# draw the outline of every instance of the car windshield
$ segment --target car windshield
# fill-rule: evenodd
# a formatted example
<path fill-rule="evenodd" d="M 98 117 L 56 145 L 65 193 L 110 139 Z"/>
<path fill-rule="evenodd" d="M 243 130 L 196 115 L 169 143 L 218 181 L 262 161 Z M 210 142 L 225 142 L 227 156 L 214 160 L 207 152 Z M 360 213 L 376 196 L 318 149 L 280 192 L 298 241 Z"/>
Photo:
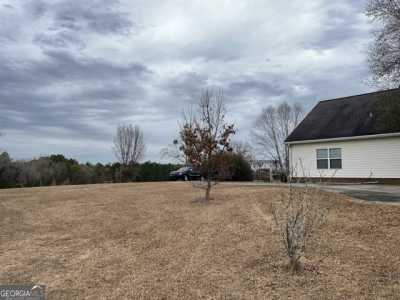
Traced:
<path fill-rule="evenodd" d="M 187 167 L 182 167 L 176 171 L 180 172 L 184 172 L 189 170 L 191 168 Z"/>

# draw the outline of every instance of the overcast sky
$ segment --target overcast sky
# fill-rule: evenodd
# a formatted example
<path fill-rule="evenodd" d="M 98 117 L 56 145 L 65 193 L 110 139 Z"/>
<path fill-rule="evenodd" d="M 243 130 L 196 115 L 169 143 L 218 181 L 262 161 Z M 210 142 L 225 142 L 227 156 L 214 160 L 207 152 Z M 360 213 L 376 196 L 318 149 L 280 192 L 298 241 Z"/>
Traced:
<path fill-rule="evenodd" d="M 252 123 L 262 107 L 282 101 L 302 102 L 307 111 L 320 100 L 368 92 L 372 89 L 365 82 L 369 76 L 366 61 L 366 51 L 371 38 L 371 23 L 364 15 L 365 1 L 345 0 L 240 1 L 228 0 L 135 1 L 61 0 L 57 1 L 27 0 L 0 0 L 0 130 L 3 134 L 0 138 L 0 150 L 7 150 L 12 157 L 20 159 L 55 153 L 60 153 L 83 161 L 106 162 L 115 160 L 112 150 L 112 139 L 117 125 L 123 123 L 139 124 L 143 129 L 147 146 L 146 160 L 160 161 L 160 149 L 171 142 L 177 133 L 177 122 L 183 109 L 198 98 L 202 90 L 208 87 L 220 87 L 224 89 L 230 118 L 234 120 L 239 131 L 236 139 L 249 140 Z"/>

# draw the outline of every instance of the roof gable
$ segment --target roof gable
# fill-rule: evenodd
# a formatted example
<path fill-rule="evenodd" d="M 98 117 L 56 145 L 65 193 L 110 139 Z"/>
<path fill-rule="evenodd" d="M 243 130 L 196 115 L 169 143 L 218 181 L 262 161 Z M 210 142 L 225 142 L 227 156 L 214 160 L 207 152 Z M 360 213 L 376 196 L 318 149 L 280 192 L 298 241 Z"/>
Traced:
<path fill-rule="evenodd" d="M 383 96 L 398 97 L 400 102 L 400 89 L 396 89 L 385 91 L 372 93 L 330 100 L 320 101 L 305 118 L 295 129 L 286 140 L 286 142 L 294 142 L 299 141 L 351 137 L 392 133 L 397 132 L 381 125 L 377 117 L 377 103 L 383 99 Z"/>

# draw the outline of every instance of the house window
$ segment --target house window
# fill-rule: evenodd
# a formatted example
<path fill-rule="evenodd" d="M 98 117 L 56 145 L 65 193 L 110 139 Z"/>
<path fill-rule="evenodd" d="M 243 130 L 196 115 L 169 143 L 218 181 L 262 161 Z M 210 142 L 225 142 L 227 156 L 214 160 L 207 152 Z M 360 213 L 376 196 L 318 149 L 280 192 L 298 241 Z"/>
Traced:
<path fill-rule="evenodd" d="M 342 159 L 341 148 L 333 148 L 329 149 L 330 168 L 331 169 L 341 169 L 342 167 Z"/>
<path fill-rule="evenodd" d="M 317 169 L 341 169 L 342 167 L 342 157 L 341 148 L 331 148 L 329 149 L 317 149 Z"/>
<path fill-rule="evenodd" d="M 328 169 L 328 149 L 317 149 L 317 169 Z"/>

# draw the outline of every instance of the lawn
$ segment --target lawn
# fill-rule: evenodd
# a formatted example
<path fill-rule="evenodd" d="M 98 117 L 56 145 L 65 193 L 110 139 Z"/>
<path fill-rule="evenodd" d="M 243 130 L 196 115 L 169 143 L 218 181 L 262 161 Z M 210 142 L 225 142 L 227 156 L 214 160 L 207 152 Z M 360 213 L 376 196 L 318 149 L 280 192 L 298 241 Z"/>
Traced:
<path fill-rule="evenodd" d="M 331 196 L 331 209 L 327 223 L 308 246 L 313 249 L 303 261 L 305 267 L 304 272 L 294 275 L 285 269 L 286 259 L 282 253 L 272 218 L 270 205 L 283 190 L 275 187 L 228 184 L 217 185 L 213 193 L 214 200 L 208 204 L 196 201 L 202 194 L 187 183 L 154 183 L 74 186 L 5 190 L 0 190 L 0 266 L 0 283 L 38 283 L 47 285 L 47 299 L 199 299 L 272 299 L 285 298 L 302 299 L 397 298 L 400 292 L 400 206 L 357 201 L 341 196 Z"/>

